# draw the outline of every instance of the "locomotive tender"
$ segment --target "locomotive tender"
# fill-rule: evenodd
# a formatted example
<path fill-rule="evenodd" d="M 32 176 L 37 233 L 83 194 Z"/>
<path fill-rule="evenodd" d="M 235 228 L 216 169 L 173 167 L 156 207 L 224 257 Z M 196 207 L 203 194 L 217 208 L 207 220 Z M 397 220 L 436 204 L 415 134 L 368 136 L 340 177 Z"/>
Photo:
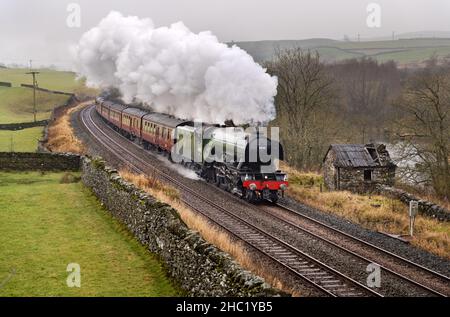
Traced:
<path fill-rule="evenodd" d="M 257 202 L 265 200 L 276 202 L 284 193 L 288 186 L 286 174 L 277 169 L 278 161 L 283 159 L 284 153 L 280 143 L 269 139 L 255 128 L 245 130 L 240 127 L 221 127 L 217 125 L 204 124 L 176 118 L 167 114 L 151 112 L 105 100 L 100 97 L 95 100 L 96 111 L 105 121 L 117 131 L 131 140 L 136 141 L 146 149 L 155 149 L 168 155 L 173 162 L 179 163 L 195 170 L 202 178 L 228 191 L 238 195 L 250 202 Z"/>

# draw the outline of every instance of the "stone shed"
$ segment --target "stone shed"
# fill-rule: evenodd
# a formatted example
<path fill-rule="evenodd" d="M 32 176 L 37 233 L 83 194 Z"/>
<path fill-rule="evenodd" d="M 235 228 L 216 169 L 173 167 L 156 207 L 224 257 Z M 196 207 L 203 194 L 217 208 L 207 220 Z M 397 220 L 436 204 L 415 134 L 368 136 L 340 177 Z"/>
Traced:
<path fill-rule="evenodd" d="M 375 144 L 334 144 L 330 146 L 323 160 L 323 169 L 325 186 L 331 190 L 348 190 L 360 193 L 375 191 L 378 184 L 390 186 L 394 184 L 396 166 L 392 161 L 388 152 L 384 144 Z"/>

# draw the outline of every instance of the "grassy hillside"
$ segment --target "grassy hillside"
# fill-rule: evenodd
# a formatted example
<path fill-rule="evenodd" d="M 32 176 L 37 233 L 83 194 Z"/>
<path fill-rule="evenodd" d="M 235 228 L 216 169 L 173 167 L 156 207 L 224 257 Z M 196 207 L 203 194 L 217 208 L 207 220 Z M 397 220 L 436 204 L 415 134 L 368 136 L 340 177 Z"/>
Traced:
<path fill-rule="evenodd" d="M 0 130 L 0 152 L 32 152 L 36 151 L 38 143 L 38 139 L 40 139 L 43 131 L 43 127 L 35 127 L 17 131 Z"/>
<path fill-rule="evenodd" d="M 20 84 L 32 84 L 32 79 L 31 75 L 27 75 L 28 69 L 18 69 L 0 68 L 0 81 L 11 82 L 13 86 L 12 88 L 0 87 L 0 123 L 9 123 L 28 122 L 33 120 L 33 96 L 32 89 L 20 87 Z M 71 72 L 63 72 L 45 69 L 40 69 L 37 76 L 38 86 L 43 88 L 68 92 L 81 93 L 96 93 L 85 87 L 84 82 L 77 80 L 75 74 Z M 63 104 L 67 101 L 68 97 L 63 95 L 56 95 L 41 91 L 37 91 L 37 119 L 40 120 L 49 118 L 52 109 L 56 106 Z"/>
<path fill-rule="evenodd" d="M 350 58 L 367 56 L 381 61 L 394 60 L 403 66 L 420 64 L 423 60 L 427 59 L 433 55 L 441 56 L 446 56 L 450 54 L 450 38 L 418 38 L 416 39 L 402 39 L 396 40 L 349 42 L 326 39 L 293 40 L 275 41 L 239 42 L 234 43 L 245 50 L 259 62 L 271 59 L 276 48 L 287 49 L 285 48 L 299 47 L 316 51 L 322 56 L 325 61 L 337 61 Z"/>
<path fill-rule="evenodd" d="M 0 87 L 0 123 L 11 123 L 28 122 L 33 121 L 33 93 L 32 89 L 15 87 L 11 88 Z M 68 99 L 68 97 L 63 95 L 56 95 L 45 92 L 37 91 L 36 93 L 37 107 L 37 120 L 41 120 L 49 118 L 51 111 L 54 107 L 65 103 Z"/>
<path fill-rule="evenodd" d="M 66 183 L 62 183 L 63 173 L 7 173 L 1 172 L 0 177 L 0 254 L 0 296 L 172 296 L 178 293 L 166 277 L 158 261 L 100 206 L 95 196 L 79 182 L 67 183 L 67 180 L 80 175 L 74 174 L 70 177 L 65 176 Z M 66 268 L 69 263 L 79 263 L 81 270 L 81 287 L 69 288 L 66 283 L 67 275 Z"/>
<path fill-rule="evenodd" d="M 80 82 L 77 81 L 73 72 L 69 72 L 57 71 L 45 69 L 40 69 L 39 72 L 40 72 L 37 76 L 38 86 L 44 88 L 63 91 L 68 92 L 72 92 L 80 86 Z M 0 68 L 0 81 L 12 82 L 13 86 L 19 87 L 21 83 L 22 84 L 32 84 L 32 76 L 26 74 L 30 70 L 28 69 L 5 68 L 5 69 Z"/>

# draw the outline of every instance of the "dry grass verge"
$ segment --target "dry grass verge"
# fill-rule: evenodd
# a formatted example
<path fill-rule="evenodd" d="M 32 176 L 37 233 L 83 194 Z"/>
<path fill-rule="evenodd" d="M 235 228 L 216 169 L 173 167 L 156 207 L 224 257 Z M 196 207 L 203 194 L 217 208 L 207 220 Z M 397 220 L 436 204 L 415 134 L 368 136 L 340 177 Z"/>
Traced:
<path fill-rule="evenodd" d="M 262 263 L 255 261 L 248 256 L 248 251 L 244 245 L 238 241 L 234 241 L 227 233 L 211 224 L 207 219 L 191 209 L 180 200 L 179 194 L 178 190 L 163 183 L 158 180 L 153 176 L 139 175 L 123 168 L 119 173 L 124 179 L 145 191 L 162 202 L 166 203 L 178 211 L 181 218 L 190 229 L 198 231 L 205 240 L 231 255 L 243 268 L 247 269 L 264 278 L 272 286 L 299 297 L 301 294 L 286 286 L 266 269 Z"/>
<path fill-rule="evenodd" d="M 72 127 L 70 121 L 71 115 L 75 112 L 92 103 L 93 102 L 84 102 L 74 107 L 66 109 L 61 116 L 56 119 L 56 121 L 51 124 L 48 129 L 48 141 L 45 146 L 52 152 L 67 152 L 79 154 L 85 154 L 86 150 L 84 145 L 75 135 Z"/>
<path fill-rule="evenodd" d="M 361 225 L 367 229 L 397 234 L 407 234 L 409 231 L 409 218 L 407 214 L 407 207 L 401 201 L 378 195 L 360 195 L 345 191 L 320 192 L 320 185 L 323 181 L 320 174 L 312 172 L 303 173 L 284 164 L 281 168 L 289 174 L 289 180 L 290 184 L 287 194 L 293 198 L 301 202 L 326 212 L 333 213 L 350 221 Z M 414 228 L 415 236 L 409 241 L 414 245 L 444 258 L 450 259 L 450 223 L 446 222 L 440 222 L 434 219 L 419 215 L 416 219 Z"/>

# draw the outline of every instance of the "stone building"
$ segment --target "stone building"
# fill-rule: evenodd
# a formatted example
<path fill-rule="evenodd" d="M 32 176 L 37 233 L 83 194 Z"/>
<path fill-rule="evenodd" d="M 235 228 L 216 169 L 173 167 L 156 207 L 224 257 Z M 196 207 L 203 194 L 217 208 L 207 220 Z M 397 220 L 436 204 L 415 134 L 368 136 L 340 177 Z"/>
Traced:
<path fill-rule="evenodd" d="M 388 152 L 384 144 L 334 144 L 329 147 L 323 161 L 323 169 L 325 186 L 331 190 L 348 190 L 360 193 L 376 191 L 376 185 L 380 184 L 392 186 L 394 182 L 396 165 L 392 161 Z"/>

